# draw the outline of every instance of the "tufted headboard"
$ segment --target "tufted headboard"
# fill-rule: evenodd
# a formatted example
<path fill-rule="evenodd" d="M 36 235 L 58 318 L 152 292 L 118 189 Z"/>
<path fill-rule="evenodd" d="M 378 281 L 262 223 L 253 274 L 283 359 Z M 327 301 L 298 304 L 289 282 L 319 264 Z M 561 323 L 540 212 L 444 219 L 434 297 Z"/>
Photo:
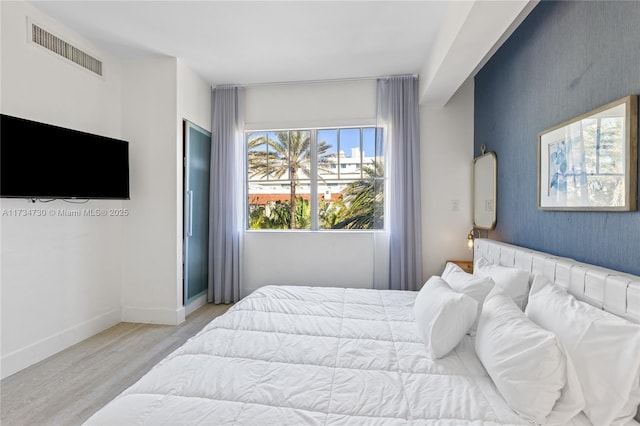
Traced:
<path fill-rule="evenodd" d="M 640 277 L 580 262 L 574 260 L 488 239 L 474 239 L 474 259 L 485 258 L 491 263 L 521 269 L 530 273 L 530 285 L 535 274 L 543 274 L 557 285 L 561 286 L 578 299 L 615 315 L 636 323 L 640 323 Z M 640 406 L 635 419 L 640 422 Z"/>
<path fill-rule="evenodd" d="M 580 262 L 574 260 L 488 239 L 477 238 L 474 242 L 474 259 L 485 258 L 492 263 L 524 270 L 530 272 L 530 284 L 534 274 L 542 274 L 558 285 L 564 288 L 578 299 L 635 323 L 640 323 L 640 277 Z"/>

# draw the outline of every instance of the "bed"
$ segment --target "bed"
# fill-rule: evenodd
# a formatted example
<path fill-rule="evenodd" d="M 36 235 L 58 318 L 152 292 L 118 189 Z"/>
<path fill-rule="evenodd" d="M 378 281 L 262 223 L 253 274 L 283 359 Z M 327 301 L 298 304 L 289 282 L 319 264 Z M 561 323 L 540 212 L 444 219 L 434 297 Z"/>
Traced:
<path fill-rule="evenodd" d="M 250 425 L 258 424 L 327 425 L 339 424 L 396 425 L 527 425 L 531 423 L 517 414 L 503 397 L 476 354 L 475 337 L 466 333 L 455 348 L 438 360 L 426 355 L 424 340 L 417 328 L 414 313 L 417 292 L 385 291 L 356 289 L 270 286 L 259 289 L 235 305 L 157 365 L 136 383 L 91 417 L 86 424 L 97 425 L 175 424 Z M 531 274 L 544 275 L 580 299 L 633 323 L 640 322 L 640 278 L 485 239 L 476 239 L 475 256 L 493 264 L 517 268 Z M 567 424 L 591 425 L 583 412 Z M 630 419 L 629 425 L 639 424 Z"/>

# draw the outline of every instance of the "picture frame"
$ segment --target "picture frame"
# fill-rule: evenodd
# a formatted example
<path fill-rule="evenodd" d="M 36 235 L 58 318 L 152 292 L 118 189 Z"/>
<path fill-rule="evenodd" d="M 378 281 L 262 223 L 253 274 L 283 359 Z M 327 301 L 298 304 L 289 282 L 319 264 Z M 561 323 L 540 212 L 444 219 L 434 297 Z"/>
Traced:
<path fill-rule="evenodd" d="M 607 104 L 539 133 L 538 138 L 538 209 L 545 210 L 588 211 L 637 211 L 638 131 L 638 95 L 630 95 Z"/>

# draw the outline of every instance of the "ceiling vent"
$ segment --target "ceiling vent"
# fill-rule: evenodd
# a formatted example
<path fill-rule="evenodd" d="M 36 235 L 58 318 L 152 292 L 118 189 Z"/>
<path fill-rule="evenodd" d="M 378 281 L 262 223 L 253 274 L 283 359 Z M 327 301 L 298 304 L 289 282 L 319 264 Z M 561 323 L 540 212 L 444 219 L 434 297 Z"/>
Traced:
<path fill-rule="evenodd" d="M 101 61 L 47 31 L 35 24 L 31 22 L 31 41 L 76 64 L 89 71 L 99 76 L 103 76 L 103 65 Z"/>

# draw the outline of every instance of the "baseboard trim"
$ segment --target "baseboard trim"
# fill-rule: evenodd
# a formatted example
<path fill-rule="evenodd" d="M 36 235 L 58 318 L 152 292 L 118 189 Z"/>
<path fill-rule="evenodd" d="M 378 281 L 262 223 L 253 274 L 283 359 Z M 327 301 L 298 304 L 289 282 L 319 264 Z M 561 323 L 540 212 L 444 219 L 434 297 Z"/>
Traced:
<path fill-rule="evenodd" d="M 176 309 L 158 308 L 146 308 L 123 306 L 121 318 L 122 322 L 170 325 L 177 325 L 185 321 L 185 308 L 181 307 Z"/>
<path fill-rule="evenodd" d="M 88 338 L 121 322 L 121 312 L 119 307 L 66 329 L 2 356 L 0 360 L 0 378 L 4 378 L 18 372 L 23 369 L 39 362 L 67 348 Z"/>
<path fill-rule="evenodd" d="M 207 296 L 206 291 L 205 293 L 201 295 L 187 304 L 185 307 L 185 315 L 187 316 L 189 315 L 196 310 L 207 303 Z"/>

